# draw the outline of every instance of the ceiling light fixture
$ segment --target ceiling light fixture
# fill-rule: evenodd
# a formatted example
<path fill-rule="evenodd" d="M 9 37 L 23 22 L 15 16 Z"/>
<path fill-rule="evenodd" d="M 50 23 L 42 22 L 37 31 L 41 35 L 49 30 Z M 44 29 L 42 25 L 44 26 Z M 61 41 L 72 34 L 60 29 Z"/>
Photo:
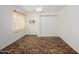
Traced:
<path fill-rule="evenodd" d="M 38 12 L 42 12 L 43 10 L 43 9 L 39 7 L 40 8 L 36 8 L 37 13 Z"/>

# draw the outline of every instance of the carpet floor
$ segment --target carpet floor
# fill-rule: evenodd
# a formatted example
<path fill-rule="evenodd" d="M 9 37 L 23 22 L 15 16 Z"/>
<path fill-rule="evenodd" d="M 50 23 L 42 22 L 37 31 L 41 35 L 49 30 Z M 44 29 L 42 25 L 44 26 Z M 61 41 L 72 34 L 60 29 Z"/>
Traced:
<path fill-rule="evenodd" d="M 30 35 L 32 36 L 26 35 L 28 36 L 24 36 L 24 37 L 20 39 L 8 46 L 1 50 L 0 51 L 1 54 L 77 54 L 77 52 L 71 48 L 68 44 L 64 42 L 61 38 L 57 37 L 40 37 L 34 36 Z"/>

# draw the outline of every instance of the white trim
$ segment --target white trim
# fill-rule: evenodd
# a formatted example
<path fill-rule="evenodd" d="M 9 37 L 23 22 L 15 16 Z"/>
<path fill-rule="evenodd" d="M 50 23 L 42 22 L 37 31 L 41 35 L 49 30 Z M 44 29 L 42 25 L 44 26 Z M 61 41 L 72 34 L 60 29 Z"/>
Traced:
<path fill-rule="evenodd" d="M 43 16 L 59 16 L 57 15 L 39 15 L 39 30 L 37 31 L 39 31 L 37 35 L 39 37 L 48 37 L 46 36 L 52 37 L 52 34 L 51 36 L 49 35 L 41 35 L 41 24 L 40 26 L 41 21 L 40 17 Z M 58 37 L 58 35 L 53 35 L 56 37 Z"/>

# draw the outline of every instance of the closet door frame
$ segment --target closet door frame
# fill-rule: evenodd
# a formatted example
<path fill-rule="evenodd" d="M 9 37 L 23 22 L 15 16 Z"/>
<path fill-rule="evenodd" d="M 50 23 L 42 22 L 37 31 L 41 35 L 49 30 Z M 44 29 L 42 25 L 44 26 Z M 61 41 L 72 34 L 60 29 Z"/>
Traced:
<path fill-rule="evenodd" d="M 38 37 L 42 37 L 41 32 L 41 17 L 42 17 L 45 16 L 43 17 L 48 16 L 46 17 L 50 16 L 48 17 L 53 16 L 59 17 L 56 15 L 39 15 L 39 31 L 38 29 L 39 33 L 38 31 Z M 58 18 L 57 19 L 58 21 Z"/>

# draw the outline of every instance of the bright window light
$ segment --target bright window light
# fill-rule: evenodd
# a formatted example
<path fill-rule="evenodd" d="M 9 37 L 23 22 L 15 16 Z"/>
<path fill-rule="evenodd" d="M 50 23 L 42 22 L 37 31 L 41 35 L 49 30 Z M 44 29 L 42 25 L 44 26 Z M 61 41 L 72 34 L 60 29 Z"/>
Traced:
<path fill-rule="evenodd" d="M 14 32 L 19 32 L 24 30 L 25 28 L 25 16 L 22 14 L 18 12 L 14 12 L 13 16 L 14 14 L 13 24 L 13 28 Z"/>

